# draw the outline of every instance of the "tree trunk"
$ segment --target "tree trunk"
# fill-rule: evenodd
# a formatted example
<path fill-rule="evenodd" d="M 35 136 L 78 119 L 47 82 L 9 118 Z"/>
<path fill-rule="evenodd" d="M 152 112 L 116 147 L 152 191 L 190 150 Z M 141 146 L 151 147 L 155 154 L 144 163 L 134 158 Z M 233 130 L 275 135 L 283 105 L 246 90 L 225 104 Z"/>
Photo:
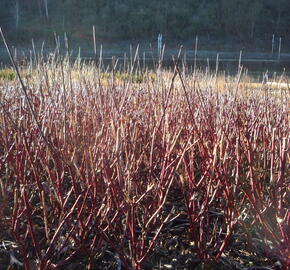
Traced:
<path fill-rule="evenodd" d="M 48 6 L 48 0 L 44 0 L 45 12 L 45 13 L 47 20 L 49 19 Z"/>
<path fill-rule="evenodd" d="M 38 5 L 38 8 L 40 17 L 42 17 L 42 11 L 41 4 L 41 0 L 39 0 L 37 1 Z"/>
<path fill-rule="evenodd" d="M 16 15 L 15 13 L 16 18 L 15 16 L 16 22 L 15 21 L 16 24 L 16 28 L 18 28 L 19 24 L 19 2 L 20 1 L 16 0 L 15 5 L 15 11 Z"/>
<path fill-rule="evenodd" d="M 254 37 L 254 32 L 255 26 L 255 22 L 252 22 L 251 25 L 251 34 L 250 35 L 252 40 Z"/>

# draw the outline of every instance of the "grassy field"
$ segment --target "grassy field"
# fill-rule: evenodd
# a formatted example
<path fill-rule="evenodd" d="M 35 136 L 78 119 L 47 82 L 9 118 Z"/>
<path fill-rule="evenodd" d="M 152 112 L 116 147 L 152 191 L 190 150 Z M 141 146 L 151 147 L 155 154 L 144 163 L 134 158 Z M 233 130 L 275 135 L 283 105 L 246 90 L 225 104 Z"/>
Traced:
<path fill-rule="evenodd" d="M 7 269 L 11 257 L 16 269 L 146 269 L 253 269 L 257 266 L 281 267 L 290 270 L 289 153 L 289 89 L 275 84 L 258 84 L 244 74 L 241 68 L 236 76 L 227 76 L 196 70 L 191 74 L 177 62 L 172 70 L 163 69 L 161 65 L 152 71 L 142 69 L 133 61 L 124 64 L 121 70 L 105 70 L 101 65 L 60 58 L 53 54 L 45 61 L 40 58 L 29 61 L 19 67 L 23 88 L 11 70 L 0 71 L 0 237 L 1 269 Z"/>

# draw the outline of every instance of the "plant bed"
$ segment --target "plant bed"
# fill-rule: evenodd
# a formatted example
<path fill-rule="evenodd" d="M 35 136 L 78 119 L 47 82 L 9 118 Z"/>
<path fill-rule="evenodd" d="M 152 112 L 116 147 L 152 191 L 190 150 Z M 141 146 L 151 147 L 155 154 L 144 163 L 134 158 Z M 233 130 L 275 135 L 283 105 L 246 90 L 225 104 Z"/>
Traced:
<path fill-rule="evenodd" d="M 143 71 L 133 65 L 125 72 L 126 76 L 116 76 L 115 70 L 104 73 L 102 67 L 96 67 L 95 63 L 82 63 L 79 59 L 74 62 L 52 56 L 44 62 L 41 58 L 22 67 L 25 85 L 21 90 L 16 79 L 1 81 L 0 104 L 1 108 L 0 127 L 0 226 L 1 259 L 6 265 L 9 256 L 14 268 L 30 270 L 39 269 L 237 269 L 272 266 L 279 260 L 282 269 L 289 269 L 289 166 L 289 126 L 288 105 L 289 91 L 252 90 L 247 83 L 240 83 L 249 80 L 240 70 L 236 77 L 216 76 L 197 70 L 192 74 L 180 69 L 176 63 L 174 71 L 166 71 L 160 67 L 156 72 Z M 142 80 L 133 80 L 138 75 Z"/>

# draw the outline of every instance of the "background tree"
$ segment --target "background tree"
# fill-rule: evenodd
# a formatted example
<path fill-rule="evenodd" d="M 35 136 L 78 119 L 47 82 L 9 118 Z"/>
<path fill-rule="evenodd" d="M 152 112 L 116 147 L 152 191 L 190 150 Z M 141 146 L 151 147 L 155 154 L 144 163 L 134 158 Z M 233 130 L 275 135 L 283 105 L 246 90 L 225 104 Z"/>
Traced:
<path fill-rule="evenodd" d="M 14 14 L 15 11 L 13 11 L 14 6 L 12 5 L 14 4 L 13 1 L 5 0 L 1 0 L 0 3 L 0 26 L 5 29 L 9 28 L 7 27 L 12 27 Z"/>
<path fill-rule="evenodd" d="M 232 38 L 246 41 L 269 38 L 274 34 L 286 38 L 290 33 L 290 0 L 182 0 L 178 1 L 172 0 L 105 0 L 17 0 L 0 0 L 0 23 L 11 30 L 10 35 L 16 39 L 21 37 L 29 39 L 29 37 L 42 38 L 49 35 L 53 37 L 53 32 L 66 32 L 77 38 L 91 34 L 92 25 L 96 25 L 97 37 L 107 39 L 155 39 L 157 34 L 161 32 L 167 39 L 176 40 L 185 40 L 196 35 L 223 38 Z"/>

